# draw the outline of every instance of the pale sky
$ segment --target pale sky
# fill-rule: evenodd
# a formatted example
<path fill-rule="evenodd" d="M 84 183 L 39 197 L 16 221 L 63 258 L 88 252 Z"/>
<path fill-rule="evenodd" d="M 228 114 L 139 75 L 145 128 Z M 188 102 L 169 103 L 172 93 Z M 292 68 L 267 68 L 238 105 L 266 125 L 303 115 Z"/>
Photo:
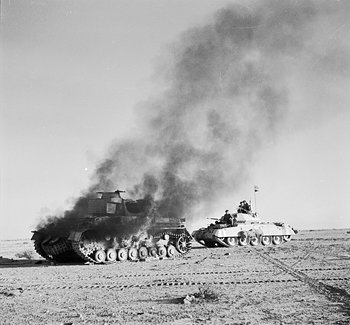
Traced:
<path fill-rule="evenodd" d="M 114 139 L 127 137 L 137 126 L 133 108 L 139 103 L 157 94 L 157 85 L 154 81 L 158 61 L 167 46 L 178 39 L 179 35 L 188 29 L 206 23 L 217 10 L 231 1 L 178 0 L 174 1 L 54 1 L 36 0 L 30 1 L 2 0 L 1 40 L 0 123 L 1 130 L 0 239 L 29 238 L 40 217 L 48 213 L 54 213 L 68 207 L 72 199 L 88 186 L 90 173 L 101 159 Z M 264 220 L 284 221 L 299 229 L 350 228 L 350 151 L 348 143 L 350 138 L 349 75 L 336 90 L 329 78 L 330 95 L 322 101 L 323 106 L 339 105 L 338 113 L 321 116 L 315 108 L 315 116 L 308 116 L 300 123 L 304 105 L 318 105 L 320 94 L 304 98 L 299 90 L 300 109 L 286 121 L 284 131 L 272 142 L 263 147 L 251 169 L 250 179 L 234 198 L 223 198 L 223 206 L 218 208 L 218 217 L 227 208 L 233 210 L 234 204 L 243 199 L 253 199 L 252 189 L 255 183 L 260 187 L 257 197 L 257 208 Z M 304 90 L 306 95 L 308 81 L 305 80 Z M 334 26 L 335 34 L 342 25 Z M 336 37 L 328 34 L 324 38 Z M 239 1 L 244 5 L 249 2 Z"/>

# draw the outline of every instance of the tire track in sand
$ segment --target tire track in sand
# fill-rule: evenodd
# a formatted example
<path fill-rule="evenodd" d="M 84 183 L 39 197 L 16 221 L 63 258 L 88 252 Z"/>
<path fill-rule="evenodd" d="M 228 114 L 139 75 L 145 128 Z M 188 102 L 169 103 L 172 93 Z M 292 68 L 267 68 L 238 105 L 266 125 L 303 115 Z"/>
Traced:
<path fill-rule="evenodd" d="M 290 266 L 278 259 L 271 256 L 266 252 L 263 252 L 258 250 L 254 250 L 255 253 L 265 260 L 279 268 L 285 272 L 291 275 L 295 278 L 303 282 L 311 287 L 315 291 L 323 295 L 328 299 L 333 302 L 340 303 L 340 310 L 344 313 L 350 318 L 350 294 L 346 290 L 326 284 L 319 280 L 310 277 L 306 274 L 301 271 L 294 268 Z M 335 280 L 333 279 L 320 279 L 323 280 Z"/>

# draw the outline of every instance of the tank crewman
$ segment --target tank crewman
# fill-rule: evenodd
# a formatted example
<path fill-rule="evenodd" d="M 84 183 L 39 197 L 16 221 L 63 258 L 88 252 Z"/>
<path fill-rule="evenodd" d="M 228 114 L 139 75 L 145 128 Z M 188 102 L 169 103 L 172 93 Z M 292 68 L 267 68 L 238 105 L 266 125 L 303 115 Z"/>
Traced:
<path fill-rule="evenodd" d="M 251 211 L 251 207 L 250 205 L 247 201 L 243 200 L 245 201 L 241 201 L 238 208 L 238 212 L 241 213 L 250 213 Z"/>
<path fill-rule="evenodd" d="M 222 216 L 220 220 L 222 223 L 231 224 L 231 220 L 232 218 L 231 214 L 228 213 L 229 210 L 225 210 L 225 212 L 224 216 Z"/>
<path fill-rule="evenodd" d="M 231 219 L 232 226 L 234 227 L 238 226 L 237 218 L 237 214 L 236 213 L 234 214 L 233 215 Z"/>

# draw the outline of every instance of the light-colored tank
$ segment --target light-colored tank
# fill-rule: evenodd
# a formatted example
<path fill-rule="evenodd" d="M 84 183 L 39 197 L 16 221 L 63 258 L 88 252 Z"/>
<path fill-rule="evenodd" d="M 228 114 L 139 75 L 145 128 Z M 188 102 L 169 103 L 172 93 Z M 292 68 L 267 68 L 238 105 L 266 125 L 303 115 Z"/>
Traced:
<path fill-rule="evenodd" d="M 298 232 L 290 226 L 280 222 L 265 222 L 258 218 L 256 214 L 251 212 L 250 205 L 247 205 L 244 200 L 245 208 L 242 207 L 242 202 L 236 213 L 229 214 L 227 210 L 225 215 L 214 223 L 210 224 L 208 227 L 197 230 L 192 233 L 192 237 L 201 244 L 207 247 L 229 247 L 238 245 L 245 246 L 249 244 L 253 246 L 256 246 L 261 244 L 265 246 L 273 244 L 277 245 L 291 240 L 292 235 L 294 235 Z"/>

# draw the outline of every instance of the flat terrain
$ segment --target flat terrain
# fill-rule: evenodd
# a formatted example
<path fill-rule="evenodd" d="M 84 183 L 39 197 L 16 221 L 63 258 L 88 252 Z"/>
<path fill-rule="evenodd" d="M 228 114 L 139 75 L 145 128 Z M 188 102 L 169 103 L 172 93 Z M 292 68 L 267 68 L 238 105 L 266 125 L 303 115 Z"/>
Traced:
<path fill-rule="evenodd" d="M 209 249 L 196 245 L 190 253 L 183 258 L 172 260 L 157 260 L 142 262 L 128 262 L 105 265 L 51 265 L 45 261 L 20 259 L 14 255 L 32 248 L 30 240 L 0 241 L 0 324 L 350 324 L 350 230 L 336 230 L 302 231 L 290 242 L 279 246 L 219 248 Z"/>

